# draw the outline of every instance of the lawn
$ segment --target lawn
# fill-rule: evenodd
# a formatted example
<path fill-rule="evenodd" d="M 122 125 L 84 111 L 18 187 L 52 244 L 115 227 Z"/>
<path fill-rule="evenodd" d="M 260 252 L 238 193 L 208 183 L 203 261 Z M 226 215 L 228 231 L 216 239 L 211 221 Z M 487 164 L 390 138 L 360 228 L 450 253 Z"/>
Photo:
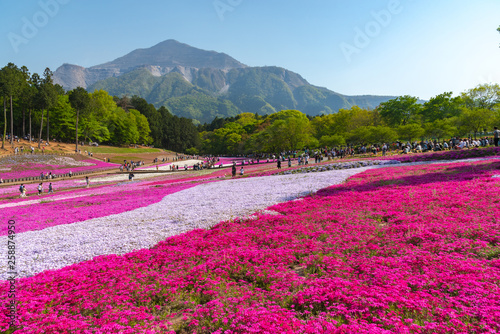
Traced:
<path fill-rule="evenodd" d="M 104 146 L 100 147 L 90 146 L 86 146 L 83 148 L 89 152 L 96 154 L 123 154 L 146 153 L 159 153 L 163 152 L 163 150 L 155 148 L 130 148 L 116 147 Z"/>

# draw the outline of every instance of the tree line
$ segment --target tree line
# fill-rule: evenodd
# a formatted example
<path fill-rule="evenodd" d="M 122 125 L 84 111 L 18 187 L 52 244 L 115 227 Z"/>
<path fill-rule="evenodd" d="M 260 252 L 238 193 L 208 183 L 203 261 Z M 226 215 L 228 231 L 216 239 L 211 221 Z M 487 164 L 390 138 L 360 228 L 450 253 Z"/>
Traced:
<path fill-rule="evenodd" d="M 36 73 L 31 74 L 25 65 L 19 68 L 13 62 L 0 69 L 0 101 L 3 106 L 3 116 L 0 121 L 2 141 L 2 149 L 5 148 L 7 133 L 11 134 L 10 145 L 14 146 L 14 136 L 31 139 L 41 147 L 42 141 L 49 143 L 54 139 L 65 142 L 74 142 L 76 151 L 80 142 L 95 142 L 113 145 L 125 145 L 136 144 L 151 145 L 181 152 L 193 147 L 199 146 L 199 136 L 196 128 L 190 119 L 174 116 L 164 107 L 157 109 L 139 97 L 113 97 L 103 90 L 98 90 L 90 93 L 80 86 L 66 93 L 60 85 L 53 83 L 53 73 L 47 67 L 41 77 Z"/>
<path fill-rule="evenodd" d="M 223 119 L 217 118 L 210 123 L 198 127 L 201 141 L 199 149 L 202 153 L 221 154 L 246 154 L 258 152 L 277 152 L 285 150 L 299 150 L 306 147 L 311 148 L 367 145 L 389 143 L 397 141 L 409 141 L 425 139 L 440 140 L 456 136 L 461 137 L 484 135 L 492 130 L 492 126 L 500 124 L 500 86 L 496 84 L 482 84 L 455 97 L 450 91 L 434 97 L 422 104 L 417 97 L 401 96 L 383 103 L 373 110 L 365 109 L 354 106 L 349 109 L 342 109 L 337 113 L 313 117 L 309 117 L 297 110 L 285 110 L 266 116 L 249 113 Z"/>

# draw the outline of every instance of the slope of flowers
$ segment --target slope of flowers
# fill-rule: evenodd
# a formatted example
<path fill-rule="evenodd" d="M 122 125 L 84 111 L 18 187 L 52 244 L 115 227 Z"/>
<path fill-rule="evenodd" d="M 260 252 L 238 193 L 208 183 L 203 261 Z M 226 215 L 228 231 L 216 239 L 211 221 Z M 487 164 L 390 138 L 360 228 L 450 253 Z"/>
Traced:
<path fill-rule="evenodd" d="M 162 187 L 146 186 L 141 183 L 127 183 L 118 186 L 104 186 L 99 188 L 85 189 L 57 195 L 46 196 L 41 200 L 32 196 L 39 203 L 31 203 L 21 199 L 15 202 L 19 206 L 5 207 L 1 209 L 4 216 L 17 221 L 16 232 L 18 233 L 43 229 L 52 226 L 67 224 L 129 211 L 158 202 L 166 195 L 192 187 L 197 184 L 188 184 L 172 185 L 168 187 Z M 7 235 L 7 224 L 0 229 L 0 235 Z"/>
<path fill-rule="evenodd" d="M 51 172 L 54 175 L 59 175 L 68 173 L 70 171 L 74 173 L 86 171 L 112 169 L 117 168 L 118 164 L 109 163 L 91 159 L 77 160 L 82 157 L 72 158 L 74 157 L 63 157 L 47 155 L 22 155 L 0 159 L 0 177 L 5 180 L 10 179 L 16 179 L 32 177 L 38 177 L 42 173 L 46 174 Z"/>
<path fill-rule="evenodd" d="M 149 188 L 161 198 L 161 193 L 173 188 L 197 186 L 168 194 L 158 202 L 128 211 L 126 207 L 120 207 L 119 195 L 124 189 L 119 185 L 115 187 L 118 195 L 117 202 L 110 202 L 110 211 L 116 207 L 123 212 L 110 215 L 105 214 L 106 205 L 99 205 L 104 215 L 96 218 L 67 224 L 57 224 L 65 219 L 53 212 L 52 221 L 43 223 L 54 225 L 40 230 L 31 230 L 16 234 L 16 264 L 19 277 L 28 277 L 47 270 L 57 269 L 94 258 L 95 256 L 109 254 L 123 254 L 139 249 L 151 247 L 168 237 L 199 228 L 209 228 L 223 220 L 250 215 L 269 206 L 314 192 L 328 185 L 339 184 L 362 169 L 337 172 L 313 174 L 303 176 L 290 175 L 279 177 L 255 178 L 240 178 L 218 182 L 207 180 L 199 180 L 195 183 L 187 182 L 168 184 L 165 190 L 156 191 L 157 187 Z M 92 207 L 75 208 L 76 214 L 65 211 L 71 217 L 88 214 Z M 7 277 L 8 266 L 6 260 L 0 266 L 0 280 Z M 26 225 L 23 221 L 24 217 L 18 217 L 15 222 L 19 229 Z M 7 244 L 8 236 L 0 236 L 0 244 Z M 97 189 L 108 191 L 110 186 Z M 132 195 L 138 202 L 142 200 Z M 37 227 L 36 222 L 29 227 Z M 35 204 L 31 210 L 36 210 Z M 13 218 L 6 215 L 6 219 Z"/>
<path fill-rule="evenodd" d="M 493 177 L 500 165 L 497 161 L 380 169 L 372 170 L 351 178 L 349 182 L 323 190 L 302 200 L 279 204 L 269 208 L 269 214 L 256 214 L 253 219 L 226 221 L 209 230 L 198 230 L 169 238 L 155 247 L 120 256 L 105 256 L 56 271 L 49 271 L 19 281 L 19 319 L 21 327 L 16 333 L 64 332 L 81 333 L 399 333 L 495 333 L 500 331 L 500 228 L 497 218 L 500 214 L 500 179 Z M 0 318 L 0 328 L 6 328 L 6 318 Z M 1 284 L 0 293 L 6 294 L 7 284 Z"/>
<path fill-rule="evenodd" d="M 412 162 L 428 161 L 445 160 L 455 160 L 477 158 L 483 157 L 487 157 L 500 156 L 500 147 L 490 146 L 492 147 L 480 148 L 467 149 L 433 152 L 422 153 L 414 154 L 402 154 L 383 157 L 377 157 L 383 160 L 395 160 L 399 161 L 403 163 Z"/>

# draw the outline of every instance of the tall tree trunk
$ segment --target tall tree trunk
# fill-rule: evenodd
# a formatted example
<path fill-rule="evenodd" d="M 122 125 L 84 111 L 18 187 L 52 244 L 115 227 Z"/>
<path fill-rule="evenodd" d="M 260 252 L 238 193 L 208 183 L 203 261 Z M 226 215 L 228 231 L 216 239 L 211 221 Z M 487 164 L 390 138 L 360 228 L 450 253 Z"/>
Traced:
<path fill-rule="evenodd" d="M 42 114 L 40 128 L 39 136 L 38 141 L 38 148 L 41 149 L 41 143 L 43 128 L 43 119 L 44 109 L 42 109 Z"/>
<path fill-rule="evenodd" d="M 78 153 L 78 125 L 79 115 L 79 111 L 77 108 L 76 123 L 76 128 L 75 126 L 76 130 L 76 144 L 75 153 Z"/>
<path fill-rule="evenodd" d="M 25 116 L 26 112 L 25 107 L 23 107 L 22 114 L 22 137 L 24 138 L 26 134 L 25 133 Z"/>
<path fill-rule="evenodd" d="M 4 110 L 4 128 L 2 140 L 2 149 L 6 148 L 5 147 L 5 142 L 7 126 L 7 122 L 6 107 L 6 98 L 5 96 L 3 100 Z"/>
<path fill-rule="evenodd" d="M 29 140 L 30 144 L 32 140 L 32 124 L 31 120 L 32 110 L 30 107 L 29 112 Z"/>
<path fill-rule="evenodd" d="M 49 118 L 50 112 L 48 109 L 47 114 L 47 143 L 50 143 L 49 138 Z"/>
<path fill-rule="evenodd" d="M 11 94 L 10 98 L 10 102 L 11 120 L 11 146 L 14 147 L 14 141 L 13 124 L 13 98 Z"/>

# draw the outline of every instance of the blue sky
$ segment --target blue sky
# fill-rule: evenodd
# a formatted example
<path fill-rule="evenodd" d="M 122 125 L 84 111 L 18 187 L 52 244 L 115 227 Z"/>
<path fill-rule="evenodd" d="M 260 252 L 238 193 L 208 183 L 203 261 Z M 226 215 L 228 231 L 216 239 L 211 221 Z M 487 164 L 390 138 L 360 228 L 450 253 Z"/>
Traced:
<path fill-rule="evenodd" d="M 46 66 L 54 71 L 65 62 L 88 67 L 110 61 L 138 48 L 147 48 L 167 39 L 174 39 L 198 48 L 223 52 L 250 66 L 276 65 L 297 72 L 312 84 L 350 95 L 410 95 L 425 99 L 450 90 L 456 95 L 480 83 L 500 83 L 500 34 L 495 30 L 500 24 L 500 0 L 465 1 L 397 0 L 192 0 L 175 1 L 171 0 L 84 0 L 0 0 L 0 67 L 12 62 L 19 66 L 25 65 L 33 72 L 42 73 Z"/>

